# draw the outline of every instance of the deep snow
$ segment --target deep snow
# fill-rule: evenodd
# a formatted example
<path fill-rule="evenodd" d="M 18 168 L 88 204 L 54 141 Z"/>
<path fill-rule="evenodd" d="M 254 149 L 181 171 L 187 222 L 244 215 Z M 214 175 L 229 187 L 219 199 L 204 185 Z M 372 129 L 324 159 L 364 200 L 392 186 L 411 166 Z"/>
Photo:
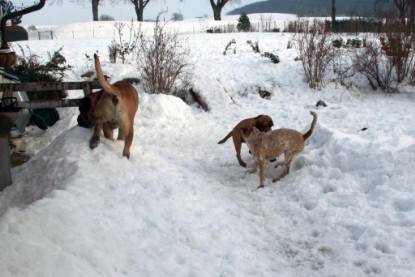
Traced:
<path fill-rule="evenodd" d="M 92 152 L 87 145 L 92 131 L 76 126 L 77 108 L 60 109 L 61 121 L 46 131 L 28 126 L 25 136 L 16 142 L 32 156 L 29 162 L 12 170 L 13 184 L 0 193 L 0 241 L 3 253 L 0 257 L 0 276 L 311 276 L 412 276 L 415 269 L 415 123 L 413 87 L 401 87 L 402 94 L 388 95 L 372 91 L 363 78 L 355 77 L 356 86 L 349 90 L 331 81 L 320 92 L 309 89 L 300 63 L 293 60 L 297 55 L 295 48 L 286 49 L 292 35 L 288 33 L 246 33 L 214 34 L 196 33 L 181 35 L 187 39 L 192 51 L 194 89 L 199 92 L 211 109 L 207 113 L 172 96 L 145 94 L 140 87 L 140 106 L 135 122 L 136 131 L 130 160 L 121 157 L 123 143 L 105 140 Z M 304 151 L 295 161 L 290 174 L 276 184 L 270 181 L 279 171 L 269 164 L 264 189 L 256 190 L 259 176 L 238 165 L 231 140 L 222 145 L 217 144 L 241 119 L 267 113 L 274 119 L 275 128 L 284 127 L 306 131 L 312 120 L 308 110 L 316 110 L 319 115 L 317 126 Z M 126 65 L 108 63 L 107 47 L 112 39 L 61 40 L 25 42 L 33 52 L 47 59 L 47 53 L 64 47 L 62 53 L 74 68 L 65 80 L 81 80 L 80 75 L 94 66 L 85 56 L 100 52 L 104 70 L 114 81 L 127 77 L 139 77 L 133 59 Z M 282 62 L 275 64 L 255 53 L 247 44 L 246 40 L 258 41 L 261 50 L 278 54 Z M 237 40 L 236 54 L 222 55 L 226 44 L 233 39 Z M 272 94 L 269 100 L 258 97 L 258 88 L 269 90 Z M 253 160 L 244 144 L 242 152 L 244 160 L 251 164 Z M 316 109 L 315 105 L 318 100 L 324 100 L 329 107 Z"/>

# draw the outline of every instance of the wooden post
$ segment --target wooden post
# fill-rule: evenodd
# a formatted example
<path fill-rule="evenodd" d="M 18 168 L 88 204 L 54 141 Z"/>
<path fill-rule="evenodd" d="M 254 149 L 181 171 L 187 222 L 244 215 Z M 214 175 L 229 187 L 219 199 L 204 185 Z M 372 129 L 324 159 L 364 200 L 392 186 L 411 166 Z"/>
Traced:
<path fill-rule="evenodd" d="M 12 126 L 12 120 L 8 117 L 4 115 L 0 114 L 0 151 L 1 153 L 0 158 L 0 191 L 12 184 L 11 171 L 10 155 L 9 140 L 9 136 L 10 130 Z"/>

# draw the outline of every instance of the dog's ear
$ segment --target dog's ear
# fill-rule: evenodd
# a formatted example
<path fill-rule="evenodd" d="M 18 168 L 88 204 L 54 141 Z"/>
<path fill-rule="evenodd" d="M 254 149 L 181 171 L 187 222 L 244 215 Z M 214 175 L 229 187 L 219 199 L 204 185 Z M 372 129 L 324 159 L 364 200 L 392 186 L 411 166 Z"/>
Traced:
<path fill-rule="evenodd" d="M 262 126 L 262 124 L 258 121 L 256 121 L 255 126 L 257 128 L 261 128 Z"/>
<path fill-rule="evenodd" d="M 257 128 L 261 131 L 269 130 L 269 128 L 270 128 L 274 125 L 272 119 L 268 116 L 263 116 L 258 120 L 256 121 L 255 126 Z"/>
<path fill-rule="evenodd" d="M 264 115 L 261 114 L 262 115 L 259 115 L 253 119 L 257 120 L 259 119 Z"/>

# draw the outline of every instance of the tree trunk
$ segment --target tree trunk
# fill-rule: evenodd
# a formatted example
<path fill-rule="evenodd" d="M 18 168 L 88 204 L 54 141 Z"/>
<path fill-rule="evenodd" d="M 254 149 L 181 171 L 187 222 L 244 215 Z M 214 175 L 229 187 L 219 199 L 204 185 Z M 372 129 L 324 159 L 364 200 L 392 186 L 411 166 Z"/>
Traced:
<path fill-rule="evenodd" d="M 336 0 L 332 0 L 331 15 L 332 23 L 332 27 L 334 28 L 336 21 Z"/>
<path fill-rule="evenodd" d="M 144 20 L 144 9 L 146 5 L 151 1 L 149 0 L 130 0 L 133 5 L 134 5 L 134 9 L 137 17 L 137 21 L 139 22 L 143 22 Z"/>
<path fill-rule="evenodd" d="M 413 33 L 415 30 L 415 0 L 410 0 L 409 11 L 409 23 L 410 31 Z"/>
<path fill-rule="evenodd" d="M 210 0 L 210 2 L 213 12 L 214 16 L 214 20 L 220 21 L 221 19 L 221 14 L 223 7 L 227 4 L 229 0 L 216 0 L 216 2 L 215 4 L 215 0 Z"/>
<path fill-rule="evenodd" d="M 409 5 L 409 2 L 414 0 L 394 0 L 394 2 L 398 10 L 399 14 L 399 18 L 401 22 L 403 28 L 407 27 L 406 26 L 406 17 Z"/>
<path fill-rule="evenodd" d="M 97 21 L 99 20 L 98 15 L 98 11 L 99 1 L 101 0 L 92 0 L 92 9 L 93 17 L 93 21 Z"/>
<path fill-rule="evenodd" d="M 140 0 L 139 6 L 137 7 L 136 8 L 137 17 L 137 21 L 142 22 L 144 21 L 144 4 L 142 0 Z"/>
<path fill-rule="evenodd" d="M 214 6 L 216 7 L 212 7 L 214 15 L 214 20 L 219 21 L 221 21 L 221 8 L 219 7 Z"/>

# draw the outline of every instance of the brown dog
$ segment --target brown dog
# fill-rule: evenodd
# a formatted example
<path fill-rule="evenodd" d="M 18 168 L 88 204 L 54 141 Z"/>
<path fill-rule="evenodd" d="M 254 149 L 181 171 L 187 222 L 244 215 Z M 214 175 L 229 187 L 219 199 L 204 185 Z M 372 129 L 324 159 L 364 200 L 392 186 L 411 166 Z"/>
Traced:
<path fill-rule="evenodd" d="M 221 144 L 225 142 L 232 136 L 234 145 L 236 152 L 236 156 L 240 165 L 246 168 L 246 163 L 242 159 L 240 154 L 241 150 L 241 144 L 246 141 L 244 139 L 241 135 L 241 129 L 249 127 L 256 127 L 259 131 L 263 132 L 267 132 L 271 130 L 273 125 L 273 122 L 270 116 L 266 115 L 258 115 L 257 117 L 245 119 L 238 123 L 222 140 L 217 143 Z"/>
<path fill-rule="evenodd" d="M 260 183 L 258 189 L 264 186 L 266 163 L 266 161 L 278 158 L 282 154 L 284 154 L 283 171 L 280 176 L 273 178 L 273 182 L 278 181 L 289 173 L 291 162 L 299 153 L 303 151 L 305 145 L 305 141 L 310 137 L 313 132 L 317 119 L 317 115 L 315 112 L 311 111 L 313 118 L 310 129 L 304 134 L 292 129 L 279 129 L 266 133 L 261 133 L 256 127 L 249 127 L 243 128 L 241 132 L 253 156 L 257 157 L 257 161 L 253 165 L 251 172 L 256 172 L 258 164 L 260 169 Z"/>
<path fill-rule="evenodd" d="M 91 93 L 82 100 L 79 107 L 81 113 L 78 119 L 78 124 L 85 127 L 94 126 L 93 136 L 90 140 L 90 148 L 93 149 L 97 147 L 100 141 L 100 136 L 102 129 L 107 139 L 113 139 L 113 130 L 119 127 L 118 138 L 116 139 L 125 141 L 123 152 L 123 156 L 130 158 L 130 149 L 134 135 L 134 118 L 138 109 L 139 101 L 138 92 L 129 82 L 121 81 L 111 84 L 106 80 L 102 71 L 99 57 L 94 54 L 95 64 L 98 80 L 103 89 L 95 93 Z"/>

